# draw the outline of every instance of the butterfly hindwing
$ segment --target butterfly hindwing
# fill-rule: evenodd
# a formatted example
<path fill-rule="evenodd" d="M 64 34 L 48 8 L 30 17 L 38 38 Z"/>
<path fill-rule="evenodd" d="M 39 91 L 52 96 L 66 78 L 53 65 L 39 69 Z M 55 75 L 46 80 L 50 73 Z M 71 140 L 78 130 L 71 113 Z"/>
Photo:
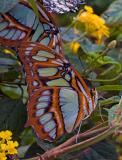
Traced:
<path fill-rule="evenodd" d="M 37 134 L 39 138 L 47 140 L 52 141 L 58 138 L 63 134 L 72 132 L 72 131 L 75 127 L 77 118 L 79 111 L 78 93 L 71 88 L 69 87 L 46 87 L 46 89 L 44 88 L 35 92 L 35 93 L 30 99 L 28 103 L 28 125 L 31 125 Z M 82 115 L 81 113 L 81 120 L 84 116 L 83 113 Z"/>
<path fill-rule="evenodd" d="M 49 140 L 50 141 L 54 140 L 60 137 L 64 133 L 69 133 L 76 128 L 80 124 L 82 120 L 90 115 L 94 109 L 96 105 L 96 92 L 94 89 L 90 89 L 85 82 L 80 76 L 78 72 L 70 65 L 69 61 L 64 58 L 64 57 L 57 54 L 51 49 L 42 45 L 33 43 L 25 43 L 23 47 L 20 48 L 19 52 L 21 61 L 23 62 L 26 74 L 26 78 L 28 86 L 29 95 L 28 108 L 28 124 L 32 126 L 40 138 Z M 55 135 L 54 133 L 55 130 Z"/>

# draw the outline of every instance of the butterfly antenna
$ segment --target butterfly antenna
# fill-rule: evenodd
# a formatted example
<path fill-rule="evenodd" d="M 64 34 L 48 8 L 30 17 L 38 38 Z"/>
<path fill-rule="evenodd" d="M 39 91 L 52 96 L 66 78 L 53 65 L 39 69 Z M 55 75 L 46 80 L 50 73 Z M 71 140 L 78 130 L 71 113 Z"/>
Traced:
<path fill-rule="evenodd" d="M 82 120 L 79 126 L 78 131 L 76 137 L 76 143 L 78 143 L 78 138 L 80 131 L 82 123 Z"/>

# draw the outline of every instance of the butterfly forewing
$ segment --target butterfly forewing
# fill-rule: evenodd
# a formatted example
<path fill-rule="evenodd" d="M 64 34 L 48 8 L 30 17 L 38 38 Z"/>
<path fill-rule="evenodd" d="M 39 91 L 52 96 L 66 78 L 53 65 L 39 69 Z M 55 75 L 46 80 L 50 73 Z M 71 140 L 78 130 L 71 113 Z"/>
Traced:
<path fill-rule="evenodd" d="M 29 47 L 21 47 L 19 51 L 21 61 L 23 62 L 26 74 L 26 78 L 28 85 L 29 96 L 28 107 L 28 125 L 32 126 L 39 137 L 47 140 L 52 141 L 58 138 L 63 134 L 72 132 L 81 122 L 82 120 L 90 115 L 94 109 L 96 105 L 96 98 L 97 94 L 95 89 L 90 89 L 85 82 L 81 77 L 77 71 L 70 65 L 69 61 L 64 58 L 64 56 L 61 56 L 55 53 L 55 51 L 49 48 L 39 44 L 25 43 L 24 45 Z"/>
<path fill-rule="evenodd" d="M 43 7 L 39 2 L 38 6 L 39 14 L 39 20 L 36 16 L 34 12 L 27 2 L 22 2 L 20 3 L 19 3 L 12 9 L 8 12 L 4 14 L 0 14 L 0 42 L 3 43 L 5 44 L 3 45 L 10 45 L 10 42 L 13 41 L 27 41 L 38 42 L 55 50 L 58 54 L 62 52 L 61 45 L 61 39 L 58 28 L 56 26 L 52 18 L 51 17 L 50 13 L 47 13 Z M 4 40 L 10 40 L 8 43 Z"/>

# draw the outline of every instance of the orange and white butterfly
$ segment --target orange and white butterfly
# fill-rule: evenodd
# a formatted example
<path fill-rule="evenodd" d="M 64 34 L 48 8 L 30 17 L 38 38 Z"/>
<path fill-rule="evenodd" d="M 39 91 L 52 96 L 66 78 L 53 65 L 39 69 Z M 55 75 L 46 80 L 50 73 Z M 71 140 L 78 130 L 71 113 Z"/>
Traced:
<path fill-rule="evenodd" d="M 76 129 L 83 120 L 90 116 L 90 115 L 94 110 L 96 106 L 97 102 L 97 92 L 95 88 L 91 88 L 87 83 L 75 69 L 71 65 L 69 61 L 62 55 L 57 54 L 54 50 L 38 43 L 24 42 L 19 46 L 19 56 L 24 66 L 28 88 L 29 97 L 27 106 L 28 114 L 28 119 L 27 126 L 32 126 L 35 132 L 39 138 L 44 140 L 53 141 L 60 137 L 66 133 L 69 133 Z"/>
<path fill-rule="evenodd" d="M 58 29 L 54 23 L 51 19 L 49 14 L 40 6 L 40 18 L 38 22 L 31 9 L 29 5 L 24 3 L 19 3 L 15 13 L 15 9 L 5 14 L 0 16 L 1 21 L 0 22 L 0 39 L 0 43 L 11 47 L 13 46 L 17 46 L 20 60 L 24 66 L 26 80 L 28 87 L 28 91 L 29 95 L 27 108 L 28 112 L 28 120 L 27 124 L 33 127 L 34 130 L 39 138 L 44 140 L 53 141 L 57 139 L 66 133 L 70 133 L 71 132 L 78 127 L 81 122 L 93 112 L 96 106 L 97 102 L 97 92 L 95 88 L 91 88 L 87 83 L 80 75 L 71 65 L 64 55 L 62 49 L 61 44 L 61 40 Z M 23 10 L 23 14 L 21 15 L 22 12 L 18 12 Z M 27 15 L 26 10 L 28 13 Z"/>

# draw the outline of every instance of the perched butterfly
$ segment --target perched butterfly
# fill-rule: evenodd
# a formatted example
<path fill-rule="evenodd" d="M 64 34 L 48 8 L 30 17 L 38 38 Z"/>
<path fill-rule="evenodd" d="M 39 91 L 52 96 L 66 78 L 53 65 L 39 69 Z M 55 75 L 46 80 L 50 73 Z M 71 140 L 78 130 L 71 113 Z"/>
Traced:
<path fill-rule="evenodd" d="M 55 25 L 50 15 L 43 8 L 40 4 L 38 4 L 39 14 L 39 22 L 29 5 L 25 3 L 20 3 L 16 5 L 17 8 L 12 9 L 7 13 L 0 16 L 0 43 L 7 46 L 14 47 L 18 49 L 19 57 L 24 67 L 28 89 L 29 96 L 27 108 L 28 110 L 28 125 L 31 125 L 39 138 L 44 140 L 53 141 L 60 137 L 65 133 L 69 133 L 76 129 L 81 122 L 92 113 L 96 106 L 97 100 L 97 94 L 96 90 L 87 84 L 87 83 L 80 75 L 70 64 L 66 59 L 63 53 L 61 45 L 61 40 L 58 29 Z"/>
<path fill-rule="evenodd" d="M 85 0 L 42 0 L 43 2 L 44 7 L 46 7 L 46 9 L 50 12 L 60 13 L 63 14 L 61 13 L 72 12 L 76 12 L 78 10 L 78 6 L 81 4 L 85 4 Z"/>
<path fill-rule="evenodd" d="M 71 132 L 79 126 L 79 124 L 93 112 L 96 106 L 97 102 L 97 91 L 93 88 L 87 85 L 87 83 L 80 75 L 71 65 L 68 60 L 66 60 L 64 56 L 58 55 L 55 51 L 50 48 L 45 46 L 38 43 L 31 43 L 23 42 L 19 49 L 19 56 L 24 66 L 25 71 L 26 75 L 26 79 L 28 86 L 28 90 L 29 96 L 27 108 L 28 112 L 28 119 L 27 126 L 32 126 L 35 132 L 39 138 L 44 140 L 53 141 L 62 136 L 63 134 Z"/>
<path fill-rule="evenodd" d="M 39 20 L 36 16 L 34 12 L 27 2 L 20 2 L 13 8 L 8 12 L 4 14 L 0 14 L 0 41 L 2 41 L 2 42 L 7 40 L 16 41 L 26 41 L 39 42 L 42 44 L 54 49 L 57 53 L 60 53 L 61 49 L 61 39 L 58 28 L 56 26 L 50 14 L 51 13 L 46 12 L 46 11 L 43 7 L 39 2 L 37 2 L 37 6 L 39 11 Z"/>

